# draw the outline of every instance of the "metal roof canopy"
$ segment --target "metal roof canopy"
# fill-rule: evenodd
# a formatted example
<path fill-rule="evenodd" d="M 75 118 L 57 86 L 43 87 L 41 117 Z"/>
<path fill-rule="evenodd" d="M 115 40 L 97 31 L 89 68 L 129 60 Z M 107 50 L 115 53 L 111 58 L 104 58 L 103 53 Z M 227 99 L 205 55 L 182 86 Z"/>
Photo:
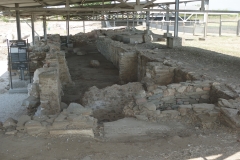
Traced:
<path fill-rule="evenodd" d="M 177 37 L 178 35 L 178 18 L 179 12 L 188 13 L 217 13 L 240 13 L 240 11 L 230 11 L 208 10 L 209 0 L 134 0 L 130 1 L 126 0 L 0 0 L 0 11 L 12 13 L 16 16 L 17 27 L 18 35 L 18 39 L 21 39 L 20 16 L 25 17 L 32 17 L 32 25 L 34 21 L 33 17 L 37 17 L 41 16 L 43 20 L 46 20 L 46 16 L 61 15 L 65 15 L 67 25 L 67 33 L 69 33 L 69 21 L 71 17 L 84 16 L 102 16 L 104 21 L 104 14 L 114 14 L 130 12 L 135 14 L 138 12 L 146 12 L 147 21 L 147 27 L 148 25 L 149 21 L 149 15 L 150 11 L 154 11 L 161 12 L 165 11 L 167 13 L 171 12 L 175 12 L 175 23 L 174 36 Z M 201 1 L 201 6 L 200 10 L 179 10 L 179 3 L 197 2 Z M 175 9 L 170 10 L 168 6 L 172 4 L 175 4 Z M 156 6 L 159 6 L 159 9 L 155 9 Z M 204 8 L 206 3 L 206 9 Z M 84 18 L 81 19 L 84 21 Z M 78 4 L 76 8 L 76 4 Z M 149 28 L 148 26 L 147 31 Z"/>

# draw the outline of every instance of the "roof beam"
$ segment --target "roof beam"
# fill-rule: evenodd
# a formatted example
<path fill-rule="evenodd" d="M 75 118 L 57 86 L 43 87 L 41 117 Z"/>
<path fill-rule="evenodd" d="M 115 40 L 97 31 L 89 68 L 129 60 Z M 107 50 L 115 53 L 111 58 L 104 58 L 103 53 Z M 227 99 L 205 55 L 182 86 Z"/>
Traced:
<path fill-rule="evenodd" d="M 133 7 L 134 5 L 129 3 L 125 3 L 127 2 L 122 0 L 116 0 L 122 4 L 123 4 L 127 6 Z"/>
<path fill-rule="evenodd" d="M 149 5 L 153 4 L 153 2 L 157 1 L 155 0 L 151 0 L 153 1 L 149 1 L 141 6 L 143 7 L 143 8 Z"/>
<path fill-rule="evenodd" d="M 50 11 L 55 12 L 77 12 L 75 11 L 83 12 L 90 11 L 88 12 L 97 11 L 114 11 L 112 12 L 119 11 L 123 11 L 127 12 L 127 11 L 131 12 L 140 11 L 158 11 L 156 12 L 165 11 L 161 9 L 145 9 L 147 8 L 140 9 L 136 9 L 118 8 L 68 8 L 70 9 L 64 8 L 22 8 L 8 7 L 10 8 L 5 8 L 5 10 L 18 10 L 22 11 L 39 12 L 46 12 Z M 175 12 L 175 11 L 179 12 L 198 13 L 240 13 L 240 10 L 236 11 L 230 11 L 212 10 L 207 10 L 203 11 L 195 10 L 176 10 L 172 9 L 174 10 L 168 10 L 171 12 Z"/>
<path fill-rule="evenodd" d="M 33 0 L 36 2 L 40 4 L 45 7 L 46 5 L 47 7 L 47 4 L 41 0 Z"/>

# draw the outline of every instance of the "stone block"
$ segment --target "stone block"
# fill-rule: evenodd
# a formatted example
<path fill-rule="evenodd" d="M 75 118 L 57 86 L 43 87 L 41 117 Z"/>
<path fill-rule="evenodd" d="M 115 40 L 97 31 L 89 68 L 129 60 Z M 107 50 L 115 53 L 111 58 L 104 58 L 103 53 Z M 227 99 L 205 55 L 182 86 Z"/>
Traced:
<path fill-rule="evenodd" d="M 168 37 L 167 40 L 167 46 L 170 48 L 181 47 L 182 45 L 182 38 L 178 37 Z"/>
<path fill-rule="evenodd" d="M 146 98 L 138 98 L 140 99 L 136 99 L 135 101 L 137 105 L 139 105 L 143 104 L 147 102 Z"/>
<path fill-rule="evenodd" d="M 39 115 L 37 116 L 36 114 L 35 117 L 34 115 L 32 119 L 39 122 L 44 121 L 49 119 L 49 117 L 45 115 Z"/>
<path fill-rule="evenodd" d="M 60 114 L 55 118 L 54 122 L 60 122 L 66 120 L 67 116 L 62 114 Z"/>
<path fill-rule="evenodd" d="M 4 129 L 5 128 L 14 126 L 12 127 L 14 127 L 17 125 L 17 121 L 12 118 L 8 118 L 3 124 Z"/>
<path fill-rule="evenodd" d="M 215 106 L 214 104 L 200 103 L 202 104 L 195 104 L 191 105 L 193 106 L 194 113 L 195 112 L 199 114 L 208 112 L 213 110 Z"/>
<path fill-rule="evenodd" d="M 83 130 L 52 130 L 50 131 L 50 135 L 79 135 L 81 136 L 94 138 L 94 134 L 92 129 L 85 129 Z"/>
<path fill-rule="evenodd" d="M 142 98 L 146 97 L 146 93 L 145 90 L 143 90 L 139 91 L 135 96 L 135 99 Z"/>
<path fill-rule="evenodd" d="M 73 52 L 76 53 L 82 49 L 80 48 L 73 48 Z"/>
<path fill-rule="evenodd" d="M 77 103 L 71 103 L 66 110 L 67 110 L 68 113 L 80 114 L 85 115 L 92 115 L 92 109 L 90 108 L 85 108 L 81 105 Z"/>
<path fill-rule="evenodd" d="M 27 115 L 24 115 L 20 116 L 20 118 L 18 120 L 17 126 L 20 127 L 24 126 L 26 122 L 31 120 L 31 117 Z"/>
<path fill-rule="evenodd" d="M 17 130 L 12 130 L 14 131 L 8 131 L 4 133 L 7 135 L 16 135 L 17 134 Z"/>
<path fill-rule="evenodd" d="M 79 51 L 76 53 L 78 56 L 82 56 L 87 54 L 86 51 Z"/>
<path fill-rule="evenodd" d="M 164 116 L 162 117 L 167 117 L 165 116 L 173 118 L 178 118 L 180 114 L 178 111 L 174 110 L 164 110 L 166 111 L 162 111 L 160 115 Z"/>
<path fill-rule="evenodd" d="M 235 128 L 240 128 L 240 117 L 238 113 L 239 113 L 239 110 L 237 109 L 226 108 L 222 107 L 220 110 L 221 114 L 222 122 L 230 127 Z"/>
<path fill-rule="evenodd" d="M 178 88 L 177 91 L 177 92 L 182 93 L 186 90 L 187 87 L 186 86 L 182 86 Z"/>
<path fill-rule="evenodd" d="M 148 117 L 145 115 L 135 115 L 136 119 L 146 121 L 148 121 Z"/>
<path fill-rule="evenodd" d="M 147 110 L 154 111 L 156 110 L 156 105 L 153 103 L 149 102 L 147 103 L 146 103 L 142 105 L 144 109 L 145 107 Z"/>
<path fill-rule="evenodd" d="M 97 119 L 93 118 L 93 117 L 81 115 L 80 115 L 73 114 L 69 115 L 67 120 L 71 123 L 69 127 L 72 128 L 70 127 L 83 128 L 95 128 L 97 125 Z"/>
<path fill-rule="evenodd" d="M 153 39 L 152 35 L 146 34 L 144 34 L 143 37 L 143 42 L 145 43 L 154 41 L 153 40 Z"/>
<path fill-rule="evenodd" d="M 25 129 L 29 135 L 33 135 L 46 134 L 47 132 L 47 128 L 42 126 L 40 122 L 32 120 L 31 120 L 25 123 Z"/>
<path fill-rule="evenodd" d="M 192 110 L 192 105 L 179 105 L 178 110 L 180 112 L 181 116 L 185 116 L 186 115 L 188 111 Z"/>
<path fill-rule="evenodd" d="M 228 100 L 221 98 L 219 98 L 218 101 L 218 106 L 221 107 L 234 108 L 235 108 Z"/>
<path fill-rule="evenodd" d="M 54 121 L 52 125 L 52 129 L 67 129 L 67 126 L 70 125 L 70 121 L 69 123 L 66 119 L 65 121 Z"/>
<path fill-rule="evenodd" d="M 165 38 L 172 37 L 172 33 L 164 33 L 164 36 Z"/>
<path fill-rule="evenodd" d="M 90 63 L 90 67 L 91 67 L 95 68 L 100 66 L 100 62 L 97 60 L 91 60 Z"/>

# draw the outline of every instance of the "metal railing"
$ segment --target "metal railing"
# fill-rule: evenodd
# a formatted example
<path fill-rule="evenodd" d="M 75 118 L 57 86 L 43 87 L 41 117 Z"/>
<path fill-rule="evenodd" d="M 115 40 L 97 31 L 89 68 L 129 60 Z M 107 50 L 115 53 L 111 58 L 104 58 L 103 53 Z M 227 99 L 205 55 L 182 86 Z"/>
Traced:
<path fill-rule="evenodd" d="M 218 34 L 219 36 L 226 35 L 235 35 L 239 36 L 240 34 L 240 20 L 236 21 L 228 21 L 210 22 L 206 23 L 197 21 L 180 21 L 178 24 L 179 28 L 179 32 L 182 32 L 183 34 L 188 33 L 190 33 L 194 35 L 201 35 L 205 36 L 208 34 Z M 164 30 L 167 30 L 167 25 L 169 25 L 169 31 L 172 32 L 174 31 L 174 21 L 157 21 L 154 20 L 150 21 L 150 27 L 152 28 Z"/>

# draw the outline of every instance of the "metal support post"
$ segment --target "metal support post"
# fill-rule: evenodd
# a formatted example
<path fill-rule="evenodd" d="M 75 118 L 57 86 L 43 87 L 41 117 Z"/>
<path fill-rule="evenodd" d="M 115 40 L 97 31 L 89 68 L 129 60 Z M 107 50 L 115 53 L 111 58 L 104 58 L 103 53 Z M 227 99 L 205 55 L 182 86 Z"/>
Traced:
<path fill-rule="evenodd" d="M 135 14 L 134 12 L 133 16 L 132 20 L 133 19 L 132 27 L 134 30 L 135 26 Z"/>
<path fill-rule="evenodd" d="M 85 21 L 83 21 L 83 33 L 85 33 Z"/>
<path fill-rule="evenodd" d="M 178 37 L 178 23 L 179 11 L 178 13 L 179 7 L 179 0 L 175 0 L 175 16 L 174 29 L 174 37 Z"/>
<path fill-rule="evenodd" d="M 129 28 L 129 16 L 127 12 L 127 28 Z"/>
<path fill-rule="evenodd" d="M 69 12 L 67 12 L 66 22 L 66 26 L 67 40 L 67 45 L 69 42 L 69 21 L 70 17 L 69 16 Z M 69 0 L 66 0 L 66 4 L 65 7 L 66 9 L 70 9 L 69 2 Z"/>
<path fill-rule="evenodd" d="M 207 35 L 206 29 L 207 27 L 207 23 L 204 22 L 204 37 L 208 36 Z"/>
<path fill-rule="evenodd" d="M 167 28 L 167 33 L 169 33 L 169 4 L 167 4 L 167 10 L 166 14 Z"/>
<path fill-rule="evenodd" d="M 137 27 L 139 24 L 139 14 L 137 14 Z"/>
<path fill-rule="evenodd" d="M 197 23 L 194 23 L 193 28 L 193 35 L 195 36 L 196 24 Z"/>
<path fill-rule="evenodd" d="M 34 29 L 35 31 L 34 26 L 34 21 L 35 19 L 34 14 L 31 14 L 31 22 L 32 36 L 32 42 L 34 46 L 35 44 L 35 32 Z"/>
<path fill-rule="evenodd" d="M 240 24 L 240 20 L 238 20 L 237 23 L 237 31 L 236 35 L 239 36 L 239 32 L 240 28 L 239 30 Z"/>
<path fill-rule="evenodd" d="M 150 25 L 149 24 L 149 20 L 150 12 L 148 11 L 146 11 L 146 30 L 148 35 L 149 33 Z"/>
<path fill-rule="evenodd" d="M 18 40 L 21 40 L 21 31 L 20 18 L 19 10 L 17 10 L 16 11 L 16 22 L 17 30 L 17 34 Z M 19 8 L 19 4 L 16 3 L 15 6 L 17 9 Z"/>
<path fill-rule="evenodd" d="M 67 13 L 66 21 L 66 25 L 67 39 L 67 45 L 69 42 L 69 13 Z"/>
<path fill-rule="evenodd" d="M 204 33 L 204 37 L 207 36 L 207 32 L 208 20 L 208 13 L 206 13 L 208 12 L 204 13 L 204 20 L 205 24 Z M 205 10 L 209 10 L 209 0 L 205 0 Z"/>
<path fill-rule="evenodd" d="M 44 14 L 43 19 L 43 27 L 44 39 L 47 40 L 47 28 L 46 30 L 47 26 L 46 21 L 46 16 Z"/>
<path fill-rule="evenodd" d="M 114 15 L 114 27 L 116 27 L 116 22 L 115 24 L 116 19 L 116 15 Z"/>
<path fill-rule="evenodd" d="M 220 18 L 219 31 L 219 36 L 221 36 L 222 28 L 222 23 L 221 16 L 220 14 Z"/>

